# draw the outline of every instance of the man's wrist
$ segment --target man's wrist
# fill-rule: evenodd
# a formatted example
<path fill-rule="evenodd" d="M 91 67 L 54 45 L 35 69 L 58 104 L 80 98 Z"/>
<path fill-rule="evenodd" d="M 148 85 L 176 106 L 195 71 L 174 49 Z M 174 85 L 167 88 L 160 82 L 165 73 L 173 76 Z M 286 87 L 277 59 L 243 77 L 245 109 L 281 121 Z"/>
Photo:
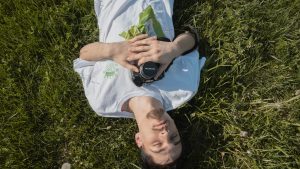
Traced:
<path fill-rule="evenodd" d="M 197 45 L 196 39 L 192 33 L 188 31 L 186 31 L 186 32 L 179 35 L 178 35 L 174 41 L 177 45 L 176 45 L 180 54 L 178 55 L 185 55 L 185 54 L 190 52 L 196 48 L 194 47 L 197 47 L 196 43 Z"/>
<path fill-rule="evenodd" d="M 110 43 L 95 42 L 97 43 L 96 48 L 96 52 L 97 50 L 96 54 L 97 54 L 96 58 L 98 58 L 95 60 L 111 59 L 113 58 L 111 58 L 112 56 L 112 46 L 114 46 Z"/>
<path fill-rule="evenodd" d="M 124 51 L 128 49 L 127 42 L 123 41 L 125 42 L 119 42 L 109 43 L 109 45 L 107 45 L 108 52 L 109 54 L 107 59 L 109 59 L 113 60 L 117 57 L 124 53 Z"/>
<path fill-rule="evenodd" d="M 170 47 L 171 45 L 170 50 L 170 54 L 172 58 L 173 59 L 174 59 L 179 56 L 180 56 L 182 52 L 182 48 L 181 50 L 179 43 L 176 41 L 170 42 L 171 43 Z"/>
<path fill-rule="evenodd" d="M 116 55 L 117 55 L 118 43 L 108 43 L 105 47 L 107 48 L 107 52 L 108 54 L 106 59 L 108 59 L 113 60 Z"/>

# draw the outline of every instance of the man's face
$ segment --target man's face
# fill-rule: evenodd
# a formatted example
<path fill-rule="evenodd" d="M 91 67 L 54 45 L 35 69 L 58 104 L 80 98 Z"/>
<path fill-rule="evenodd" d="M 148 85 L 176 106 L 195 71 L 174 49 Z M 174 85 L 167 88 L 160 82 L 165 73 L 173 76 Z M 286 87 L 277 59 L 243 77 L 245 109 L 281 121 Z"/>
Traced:
<path fill-rule="evenodd" d="M 142 147 L 145 153 L 151 156 L 152 159 L 155 164 L 160 164 L 160 165 L 172 163 L 175 160 L 181 155 L 182 147 L 180 137 L 176 126 L 173 119 L 165 112 L 161 111 L 158 115 L 156 111 L 156 113 L 152 114 L 151 113 L 147 115 L 147 120 L 143 121 L 142 125 L 141 125 L 139 133 L 136 134 L 136 142 L 138 147 Z"/>

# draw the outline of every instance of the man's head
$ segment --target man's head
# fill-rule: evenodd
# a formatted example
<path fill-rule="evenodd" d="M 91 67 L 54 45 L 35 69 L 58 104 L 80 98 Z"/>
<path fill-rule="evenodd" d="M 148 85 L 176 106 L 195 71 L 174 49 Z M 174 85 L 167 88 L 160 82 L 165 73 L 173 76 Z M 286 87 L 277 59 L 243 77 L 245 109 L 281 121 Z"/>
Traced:
<path fill-rule="evenodd" d="M 152 97 L 146 96 L 137 96 L 139 97 L 134 97 L 128 100 L 128 110 L 134 113 L 136 121 L 138 126 L 139 132 L 135 134 L 135 139 L 137 146 L 141 149 L 143 154 L 147 157 L 147 162 L 152 165 L 156 165 L 163 166 L 172 163 L 178 159 L 181 154 L 182 148 L 180 137 L 176 126 L 173 119 L 164 111 L 162 103 L 158 100 Z"/>
<path fill-rule="evenodd" d="M 159 106 L 153 107 L 153 109 L 146 113 L 146 115 L 139 124 L 139 132 L 135 136 L 135 140 L 137 145 L 141 150 L 145 160 L 151 165 L 155 165 L 162 166 L 170 164 L 174 162 L 178 159 L 181 154 L 182 148 L 180 137 L 176 126 L 173 119 Z"/>

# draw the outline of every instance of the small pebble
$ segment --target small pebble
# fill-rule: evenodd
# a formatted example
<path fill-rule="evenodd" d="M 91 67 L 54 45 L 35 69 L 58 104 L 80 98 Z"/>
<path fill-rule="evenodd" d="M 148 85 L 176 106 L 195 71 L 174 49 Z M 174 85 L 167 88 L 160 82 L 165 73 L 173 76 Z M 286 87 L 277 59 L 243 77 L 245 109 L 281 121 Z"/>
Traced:
<path fill-rule="evenodd" d="M 240 134 L 241 137 L 247 137 L 248 136 L 248 132 L 246 131 L 241 131 Z"/>
<path fill-rule="evenodd" d="M 62 169 L 71 169 L 71 164 L 69 163 L 64 163 L 61 168 Z"/>

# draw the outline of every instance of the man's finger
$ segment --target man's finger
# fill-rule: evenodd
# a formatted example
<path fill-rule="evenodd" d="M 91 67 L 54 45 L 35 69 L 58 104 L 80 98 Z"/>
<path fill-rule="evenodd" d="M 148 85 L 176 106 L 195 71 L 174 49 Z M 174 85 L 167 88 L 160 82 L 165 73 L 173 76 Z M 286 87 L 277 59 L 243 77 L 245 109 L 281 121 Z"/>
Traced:
<path fill-rule="evenodd" d="M 148 47 L 151 43 L 151 41 L 156 40 L 157 40 L 157 37 L 155 36 L 151 36 L 153 37 L 149 37 L 145 39 L 136 41 L 131 45 L 136 46 L 141 46 L 148 45 Z"/>
<path fill-rule="evenodd" d="M 163 73 L 168 66 L 169 65 L 164 64 L 166 65 L 161 65 L 159 69 L 157 74 L 154 79 L 157 80 L 159 76 Z"/>
<path fill-rule="evenodd" d="M 129 40 L 129 43 L 133 43 L 137 41 L 142 40 L 149 37 L 148 36 L 147 34 L 142 34 L 140 35 L 139 35 Z"/>
<path fill-rule="evenodd" d="M 149 40 L 157 40 L 157 36 L 151 36 L 153 37 L 149 37 Z"/>
<path fill-rule="evenodd" d="M 130 70 L 135 72 L 139 72 L 139 70 L 136 66 L 132 65 L 125 61 L 125 63 L 124 61 L 122 65 L 126 68 Z"/>
<path fill-rule="evenodd" d="M 152 57 L 142 57 L 142 58 L 138 60 L 138 66 L 139 66 L 149 61 L 155 62 L 155 59 L 154 61 Z"/>
<path fill-rule="evenodd" d="M 130 52 L 134 52 L 137 53 L 149 51 L 151 48 L 151 46 L 138 46 L 136 47 L 132 47 L 130 48 Z"/>
<path fill-rule="evenodd" d="M 149 53 L 147 52 L 141 52 L 143 53 L 139 53 L 131 56 L 127 58 L 127 61 L 132 61 L 139 60 L 144 57 L 148 57 L 149 55 Z"/>

